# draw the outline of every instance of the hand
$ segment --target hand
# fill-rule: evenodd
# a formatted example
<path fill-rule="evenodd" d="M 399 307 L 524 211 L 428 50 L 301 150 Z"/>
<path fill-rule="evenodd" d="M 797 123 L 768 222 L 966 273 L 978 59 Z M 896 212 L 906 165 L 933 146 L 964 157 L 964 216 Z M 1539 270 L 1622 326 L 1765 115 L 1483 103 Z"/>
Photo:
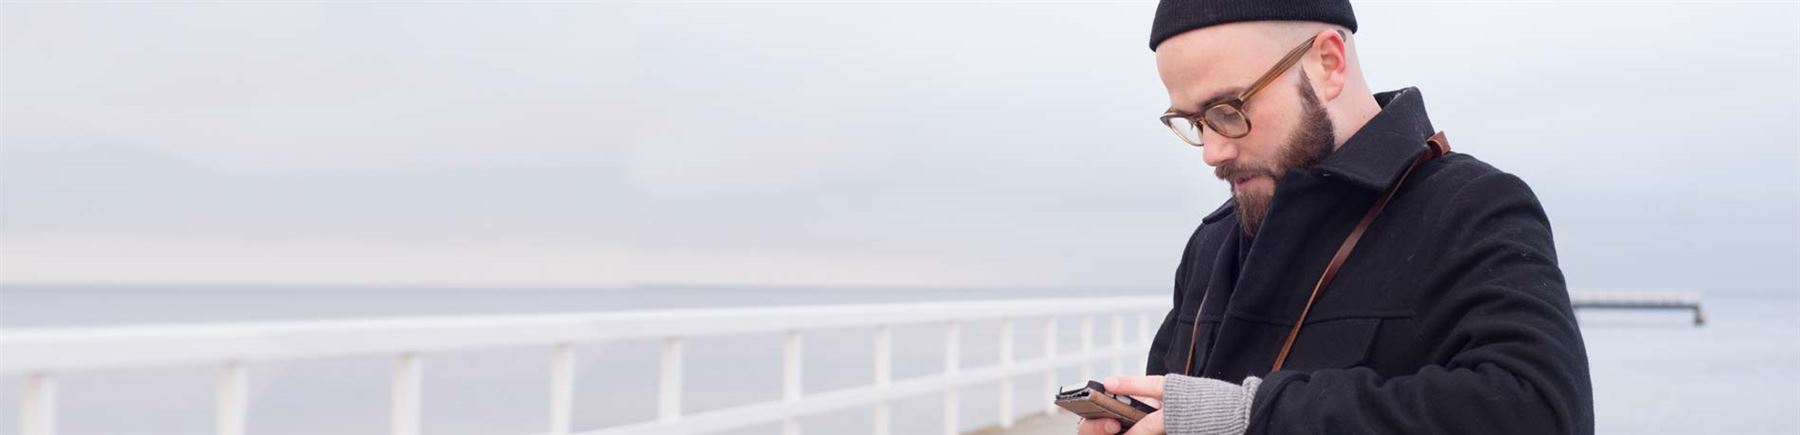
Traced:
<path fill-rule="evenodd" d="M 1112 435 L 1117 434 L 1122 426 L 1120 422 L 1114 419 L 1108 418 L 1097 418 L 1095 419 L 1082 419 L 1078 425 L 1077 430 L 1077 435 Z"/>
<path fill-rule="evenodd" d="M 1119 433 L 1121 425 L 1117 420 L 1109 418 L 1099 418 L 1095 419 L 1083 419 L 1078 426 L 1078 435 L 1114 435 Z M 1123 435 L 1162 435 L 1166 433 L 1163 421 L 1163 414 L 1161 410 L 1149 414 L 1131 427 L 1130 431 Z"/>
<path fill-rule="evenodd" d="M 1154 399 L 1158 405 L 1163 397 L 1164 377 L 1157 374 L 1157 376 L 1119 376 L 1104 378 L 1103 383 L 1108 393 L 1115 394 L 1123 394 L 1141 398 L 1147 398 Z"/>
<path fill-rule="evenodd" d="M 1130 395 L 1154 406 L 1160 409 L 1164 382 L 1163 376 L 1125 376 L 1106 378 L 1103 382 L 1108 393 Z M 1084 419 L 1078 426 L 1078 435 L 1117 435 L 1122 425 L 1117 420 L 1108 418 Z M 1160 410 L 1150 414 L 1136 424 L 1124 435 L 1160 435 L 1166 432 L 1163 422 L 1163 414 Z"/>

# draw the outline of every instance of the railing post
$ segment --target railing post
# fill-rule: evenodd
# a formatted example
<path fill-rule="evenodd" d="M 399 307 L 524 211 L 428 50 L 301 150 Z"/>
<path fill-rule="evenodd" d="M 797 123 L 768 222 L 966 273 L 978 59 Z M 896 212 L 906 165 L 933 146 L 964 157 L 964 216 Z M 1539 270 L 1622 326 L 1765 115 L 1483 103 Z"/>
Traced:
<path fill-rule="evenodd" d="M 803 373 L 803 338 L 800 331 L 788 331 L 784 339 L 783 352 L 783 400 L 792 403 L 800 401 L 803 393 L 802 387 Z M 783 435 L 799 435 L 801 431 L 800 422 L 796 416 L 790 414 L 783 417 Z M 790 410 L 783 413 L 791 413 Z"/>
<path fill-rule="evenodd" d="M 1137 337 L 1138 343 L 1147 346 L 1152 343 L 1154 333 L 1152 325 L 1152 313 L 1139 313 L 1137 324 L 1138 332 Z"/>
<path fill-rule="evenodd" d="M 1152 327 L 1151 324 L 1152 320 L 1151 313 L 1139 313 L 1137 321 L 1138 326 L 1137 345 L 1143 358 L 1139 360 L 1144 362 L 1138 365 L 1147 369 L 1150 363 L 1148 359 L 1148 351 L 1154 340 Z"/>
<path fill-rule="evenodd" d="M 876 331 L 874 350 L 874 382 L 878 390 L 884 393 L 892 386 L 892 375 L 893 354 L 892 345 L 892 326 L 887 324 L 881 324 Z M 892 407 L 889 401 L 884 399 L 875 406 L 873 422 L 873 434 L 878 435 L 889 435 L 892 430 Z"/>
<path fill-rule="evenodd" d="M 1111 341 L 1110 347 L 1113 351 L 1111 375 L 1125 375 L 1124 366 L 1125 357 L 1122 355 L 1125 349 L 1124 336 L 1124 320 L 1125 314 L 1116 314 L 1112 316 Z"/>
<path fill-rule="evenodd" d="M 1081 367 L 1082 381 L 1094 380 L 1094 365 L 1092 359 L 1094 355 L 1094 314 L 1084 314 L 1081 319 L 1080 334 L 1081 344 L 1080 342 L 1082 360 Z"/>
<path fill-rule="evenodd" d="M 392 394 L 391 413 L 391 433 L 395 435 L 417 435 L 420 431 L 422 375 L 420 357 L 414 353 L 408 352 L 400 354 L 397 360 Z"/>
<path fill-rule="evenodd" d="M 226 363 L 221 369 L 218 388 L 216 424 L 218 433 L 222 435 L 242 435 L 245 431 L 247 396 L 247 370 L 243 362 L 234 360 Z"/>
<path fill-rule="evenodd" d="M 20 414 L 20 431 L 22 435 L 50 435 L 56 432 L 55 425 L 56 421 L 57 391 L 55 380 L 49 373 L 31 373 L 24 381 Z"/>
<path fill-rule="evenodd" d="M 951 384 L 944 393 L 944 432 L 948 435 L 953 435 L 959 433 L 959 399 L 958 390 L 959 384 L 955 381 L 960 371 L 960 326 L 957 320 L 951 320 L 946 324 L 945 343 L 945 368 L 946 378 Z"/>
<path fill-rule="evenodd" d="M 570 432 L 572 422 L 573 398 L 575 375 L 575 359 L 572 343 L 558 343 L 554 347 L 551 363 L 549 433 L 555 435 L 564 435 Z"/>
<path fill-rule="evenodd" d="M 1059 386 L 1057 382 L 1057 374 L 1059 367 L 1056 363 L 1058 351 L 1058 335 L 1057 318 L 1052 316 L 1045 319 L 1044 330 L 1044 358 L 1046 366 L 1043 376 L 1045 392 L 1042 397 L 1052 397 L 1059 392 Z M 1045 416 L 1055 416 L 1058 408 L 1052 401 L 1046 400 L 1044 411 Z"/>
<path fill-rule="evenodd" d="M 999 397 L 1000 427 L 1004 429 L 1012 429 L 1014 422 L 1014 394 L 1012 369 L 1014 364 L 1014 320 L 1010 317 L 1004 317 L 1001 324 L 999 353 L 1003 376 L 1000 380 Z"/>
<path fill-rule="evenodd" d="M 673 422 L 680 418 L 681 391 L 682 387 L 683 345 L 681 337 L 669 337 L 664 339 L 660 357 L 660 369 L 658 419 L 663 422 Z"/>

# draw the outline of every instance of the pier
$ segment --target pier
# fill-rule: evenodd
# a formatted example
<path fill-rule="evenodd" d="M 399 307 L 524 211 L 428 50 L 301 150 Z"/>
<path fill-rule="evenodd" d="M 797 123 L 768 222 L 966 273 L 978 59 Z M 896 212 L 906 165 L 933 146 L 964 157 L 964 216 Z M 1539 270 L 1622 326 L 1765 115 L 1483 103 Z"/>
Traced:
<path fill-rule="evenodd" d="M 1599 289 L 1570 291 L 1571 303 L 1575 309 L 1638 309 L 1661 310 L 1687 310 L 1692 312 L 1694 325 L 1704 325 L 1706 320 L 1701 304 L 1701 297 L 1698 292 L 1674 290 Z"/>

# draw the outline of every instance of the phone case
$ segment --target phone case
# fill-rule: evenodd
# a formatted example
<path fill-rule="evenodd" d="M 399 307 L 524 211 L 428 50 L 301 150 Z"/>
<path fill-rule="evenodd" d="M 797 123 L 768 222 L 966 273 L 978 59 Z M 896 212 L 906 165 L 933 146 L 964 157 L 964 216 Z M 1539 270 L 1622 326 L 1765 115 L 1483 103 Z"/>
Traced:
<path fill-rule="evenodd" d="M 1084 418 L 1111 418 L 1119 420 L 1122 428 L 1128 428 L 1156 409 L 1144 403 L 1127 396 L 1106 393 L 1103 384 L 1090 381 L 1085 385 L 1069 387 L 1057 394 L 1055 404 Z"/>

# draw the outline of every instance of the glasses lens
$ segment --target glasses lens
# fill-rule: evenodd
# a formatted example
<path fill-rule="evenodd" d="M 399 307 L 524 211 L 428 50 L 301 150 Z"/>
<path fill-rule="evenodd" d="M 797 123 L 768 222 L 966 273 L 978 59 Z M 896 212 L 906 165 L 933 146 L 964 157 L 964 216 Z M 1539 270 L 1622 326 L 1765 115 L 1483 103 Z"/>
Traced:
<path fill-rule="evenodd" d="M 1207 123 L 1221 135 L 1226 137 L 1235 138 L 1243 137 L 1249 130 L 1249 122 L 1242 112 L 1232 105 L 1226 104 L 1219 104 L 1208 108 L 1204 114 Z"/>
<path fill-rule="evenodd" d="M 1164 118 L 1165 123 L 1184 141 L 1190 144 L 1198 146 L 1201 142 L 1200 126 L 1191 119 L 1186 117 L 1178 116 Z"/>

